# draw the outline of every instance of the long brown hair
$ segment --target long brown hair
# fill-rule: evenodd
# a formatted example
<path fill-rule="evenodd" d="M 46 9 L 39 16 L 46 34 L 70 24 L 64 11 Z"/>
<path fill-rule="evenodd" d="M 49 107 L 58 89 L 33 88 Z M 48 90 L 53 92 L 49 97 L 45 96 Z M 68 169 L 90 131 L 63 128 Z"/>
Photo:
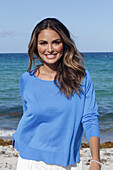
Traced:
<path fill-rule="evenodd" d="M 34 55 L 38 58 L 40 62 L 43 62 L 41 58 L 38 53 L 37 46 L 37 42 L 38 36 L 42 29 L 43 30 L 48 28 L 52 29 L 58 33 L 62 40 L 63 44 L 63 55 L 59 62 L 57 70 L 57 73 L 55 77 L 54 82 L 60 90 L 60 92 L 65 94 L 67 98 L 71 97 L 75 92 L 79 95 L 81 94 L 78 92 L 82 91 L 81 86 L 81 81 L 84 77 L 85 76 L 84 59 L 83 55 L 77 49 L 74 42 L 70 36 L 70 34 L 68 30 L 60 21 L 55 18 L 46 18 L 37 24 L 32 33 L 30 42 L 28 48 L 28 53 L 30 61 L 30 64 L 28 70 L 29 71 L 31 70 L 32 64 L 33 63 L 35 67 L 34 74 L 36 73 L 37 67 L 35 63 L 35 59 Z M 56 80 L 58 80 L 58 84 L 57 82 Z"/>

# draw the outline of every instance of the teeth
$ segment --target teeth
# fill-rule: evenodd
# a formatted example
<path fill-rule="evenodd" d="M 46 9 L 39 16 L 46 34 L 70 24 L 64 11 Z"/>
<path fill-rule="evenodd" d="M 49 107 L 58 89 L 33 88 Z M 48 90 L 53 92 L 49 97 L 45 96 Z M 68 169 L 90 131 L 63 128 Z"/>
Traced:
<path fill-rule="evenodd" d="M 56 55 L 47 55 L 48 58 L 54 57 Z"/>
<path fill-rule="evenodd" d="M 55 55 L 46 55 L 52 57 Z"/>

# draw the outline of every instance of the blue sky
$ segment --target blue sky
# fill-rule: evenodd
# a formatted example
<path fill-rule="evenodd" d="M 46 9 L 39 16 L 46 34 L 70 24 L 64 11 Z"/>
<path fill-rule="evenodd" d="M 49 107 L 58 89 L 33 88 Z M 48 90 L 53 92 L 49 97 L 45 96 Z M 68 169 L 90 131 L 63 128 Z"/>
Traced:
<path fill-rule="evenodd" d="M 28 48 L 28 44 L 30 39 L 31 33 L 36 24 L 43 19 L 47 17 L 54 17 L 60 20 L 70 31 L 78 49 L 82 52 L 113 52 L 113 0 L 67 0 L 69 1 L 63 0 L 18 0 L 20 1 L 14 0 L 1 0 L 0 3 L 0 53 L 16 53 L 27 52 Z"/>

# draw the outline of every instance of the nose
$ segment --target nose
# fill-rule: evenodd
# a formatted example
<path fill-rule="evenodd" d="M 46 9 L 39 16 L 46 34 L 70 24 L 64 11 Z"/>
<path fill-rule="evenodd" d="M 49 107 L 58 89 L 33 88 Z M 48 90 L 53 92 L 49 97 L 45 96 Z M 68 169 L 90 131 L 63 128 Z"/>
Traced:
<path fill-rule="evenodd" d="M 52 45 L 53 44 L 48 44 L 48 49 L 46 50 L 50 53 L 51 53 L 55 50 L 54 49 Z"/>

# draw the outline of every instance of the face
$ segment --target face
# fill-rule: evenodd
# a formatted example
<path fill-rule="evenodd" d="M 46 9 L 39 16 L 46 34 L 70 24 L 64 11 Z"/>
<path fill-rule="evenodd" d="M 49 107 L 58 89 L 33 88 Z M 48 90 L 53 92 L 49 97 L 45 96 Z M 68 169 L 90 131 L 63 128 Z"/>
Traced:
<path fill-rule="evenodd" d="M 56 64 L 61 57 L 62 57 L 63 53 L 63 44 L 61 39 L 58 33 L 55 31 L 49 28 L 47 29 L 45 29 L 40 32 L 38 36 L 37 47 L 39 55 L 42 59 L 43 59 L 44 63 L 49 64 Z"/>

